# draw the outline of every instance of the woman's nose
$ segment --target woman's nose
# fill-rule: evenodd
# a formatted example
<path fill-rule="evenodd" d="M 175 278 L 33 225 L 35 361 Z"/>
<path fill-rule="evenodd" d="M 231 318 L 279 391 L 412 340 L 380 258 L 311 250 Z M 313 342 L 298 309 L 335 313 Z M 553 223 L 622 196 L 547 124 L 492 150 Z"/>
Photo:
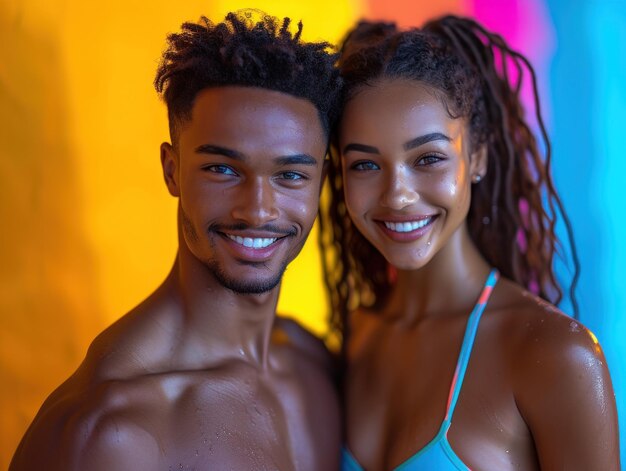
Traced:
<path fill-rule="evenodd" d="M 382 205 L 395 210 L 400 210 L 415 203 L 419 200 L 419 195 L 415 183 L 410 177 L 406 175 L 407 170 L 402 170 L 391 173 L 387 182 L 387 186 L 381 200 Z"/>

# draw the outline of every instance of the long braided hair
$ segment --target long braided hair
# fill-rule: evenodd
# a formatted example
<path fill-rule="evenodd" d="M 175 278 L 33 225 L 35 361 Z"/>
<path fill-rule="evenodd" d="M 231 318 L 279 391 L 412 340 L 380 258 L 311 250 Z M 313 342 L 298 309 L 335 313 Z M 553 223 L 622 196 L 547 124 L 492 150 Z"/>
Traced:
<path fill-rule="evenodd" d="M 553 257 L 562 249 L 555 233 L 556 218 L 561 217 L 566 228 L 572 256 L 574 273 L 570 293 L 575 315 L 578 311 L 574 294 L 579 268 L 571 226 L 550 176 L 551 149 L 541 114 L 534 70 L 526 58 L 509 47 L 502 37 L 488 31 L 474 20 L 453 16 L 446 16 L 429 22 L 420 29 L 398 31 L 394 24 L 361 22 L 349 34 L 343 44 L 340 69 L 344 82 L 344 104 L 360 90 L 380 80 L 400 78 L 418 81 L 434 88 L 442 97 L 451 117 L 468 119 L 471 146 L 487 146 L 488 170 L 480 184 L 472 185 L 471 205 L 466 219 L 470 236 L 484 258 L 504 275 L 555 305 L 562 299 L 562 290 L 554 274 Z M 323 250 L 323 268 L 331 306 L 331 329 L 342 334 L 344 342 L 349 334 L 346 319 L 349 312 L 359 306 L 379 307 L 384 304 L 392 283 L 388 274 L 388 263 L 376 248 L 360 234 L 350 219 L 343 198 L 343 182 L 338 147 L 333 145 L 328 176 L 330 190 L 327 201 L 321 210 L 320 244 Z M 532 84 L 536 120 L 544 147 L 543 151 L 525 118 L 520 96 L 525 71 L 529 74 Z"/>

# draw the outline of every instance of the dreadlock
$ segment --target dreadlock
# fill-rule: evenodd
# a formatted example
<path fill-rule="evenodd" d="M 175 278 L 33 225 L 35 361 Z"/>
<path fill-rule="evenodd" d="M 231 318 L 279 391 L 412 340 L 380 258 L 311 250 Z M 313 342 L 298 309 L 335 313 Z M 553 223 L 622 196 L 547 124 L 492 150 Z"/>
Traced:
<path fill-rule="evenodd" d="M 488 170 L 480 184 L 472 185 L 471 204 L 467 219 L 470 236 L 485 259 L 503 274 L 548 301 L 556 304 L 562 299 L 562 291 L 554 273 L 552 257 L 562 249 L 554 231 L 558 215 L 563 219 L 572 251 L 574 273 L 570 293 L 575 316 L 578 310 L 574 294 L 579 272 L 579 264 L 571 226 L 550 176 L 551 149 L 541 114 L 534 70 L 525 57 L 509 48 L 501 36 L 490 32 L 473 20 L 452 16 L 446 16 L 429 22 L 420 29 L 399 31 L 394 24 L 361 22 L 347 36 L 341 50 L 340 70 L 345 82 L 345 103 L 359 91 L 382 79 L 402 78 L 422 82 L 432 87 L 441 97 L 451 117 L 468 119 L 471 147 L 487 146 Z M 328 204 L 321 211 L 320 243 L 323 249 L 323 268 L 331 305 L 331 329 L 342 333 L 344 340 L 349 335 L 346 319 L 349 312 L 359 306 L 379 307 L 384 304 L 391 287 L 387 262 L 374 246 L 361 235 L 350 220 L 343 198 L 343 184 L 338 147 L 333 145 L 328 175 L 330 191 Z M 524 70 L 531 76 L 536 118 L 545 150 L 541 152 L 537 140 L 525 118 L 520 98 Z"/>
<path fill-rule="evenodd" d="M 168 35 L 168 47 L 163 54 L 154 83 L 156 89 L 167 105 L 172 144 L 176 145 L 179 130 L 181 125 L 190 119 L 194 100 L 198 92 L 208 87 L 231 86 L 255 87 L 281 92 L 310 101 L 317 109 L 323 129 L 328 134 L 338 115 L 342 82 L 336 67 L 337 55 L 332 52 L 332 46 L 327 42 L 307 43 L 301 41 L 302 25 L 300 21 L 294 34 L 290 30 L 291 20 L 287 18 L 280 20 L 257 10 L 245 10 L 235 13 L 229 13 L 223 22 L 215 24 L 203 16 L 198 23 L 187 22 L 182 25 L 181 32 Z"/>

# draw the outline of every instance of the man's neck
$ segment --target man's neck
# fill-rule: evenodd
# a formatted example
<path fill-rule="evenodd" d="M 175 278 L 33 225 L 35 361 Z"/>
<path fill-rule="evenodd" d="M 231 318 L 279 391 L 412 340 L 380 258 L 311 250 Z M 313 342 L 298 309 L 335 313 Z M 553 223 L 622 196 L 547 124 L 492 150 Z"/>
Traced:
<path fill-rule="evenodd" d="M 188 340 L 190 349 L 182 348 L 195 359 L 199 355 L 203 356 L 207 363 L 218 363 L 236 358 L 254 364 L 263 369 L 267 367 L 268 351 L 280 285 L 263 294 L 239 294 L 221 285 L 208 268 L 182 246 L 172 270 L 163 287 L 176 303 L 178 312 L 181 317 L 181 329 L 177 334 L 183 342 Z"/>

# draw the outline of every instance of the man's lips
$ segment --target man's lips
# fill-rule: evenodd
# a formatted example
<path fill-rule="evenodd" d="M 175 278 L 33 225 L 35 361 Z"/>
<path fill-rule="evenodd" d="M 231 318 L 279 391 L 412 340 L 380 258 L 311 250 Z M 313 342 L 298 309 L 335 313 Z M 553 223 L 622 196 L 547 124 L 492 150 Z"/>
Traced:
<path fill-rule="evenodd" d="M 260 234 L 235 234 L 227 232 L 217 232 L 221 239 L 226 242 L 226 249 L 238 260 L 255 262 L 268 261 L 279 249 L 287 238 L 287 236 L 282 235 L 278 237 L 274 234 L 263 234 L 259 237 Z"/>
<path fill-rule="evenodd" d="M 287 229 L 273 225 L 267 225 L 253 228 L 243 225 L 221 226 L 217 226 L 210 227 L 210 231 L 216 233 L 224 240 L 226 240 L 236 256 L 245 259 L 268 259 L 288 236 L 298 234 L 295 228 Z"/>
<path fill-rule="evenodd" d="M 267 247 L 275 242 L 280 238 L 276 237 L 245 237 L 237 235 L 232 234 L 224 233 L 224 235 L 236 243 L 245 247 L 250 248 L 257 249 L 261 249 Z"/>

